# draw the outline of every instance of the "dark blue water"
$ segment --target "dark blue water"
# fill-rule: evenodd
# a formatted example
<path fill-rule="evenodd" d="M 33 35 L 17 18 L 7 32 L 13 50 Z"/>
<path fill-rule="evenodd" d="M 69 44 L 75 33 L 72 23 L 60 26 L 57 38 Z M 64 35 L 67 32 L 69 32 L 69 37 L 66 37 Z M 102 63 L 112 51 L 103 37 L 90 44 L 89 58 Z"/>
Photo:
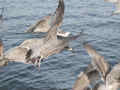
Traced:
<path fill-rule="evenodd" d="M 82 37 L 71 43 L 71 47 L 76 51 L 76 54 L 72 55 L 71 56 L 72 53 L 68 51 L 63 51 L 62 53 L 55 55 L 51 56 L 45 61 L 41 64 L 41 68 L 40 73 L 37 68 L 31 65 L 28 65 L 20 63 L 9 63 L 9 65 L 5 67 L 1 67 L 0 70 L 0 90 L 71 90 L 74 83 L 78 75 L 82 69 L 83 68 L 89 63 L 90 63 L 90 59 L 91 59 L 86 52 L 80 42 L 82 38 L 90 43 L 100 54 L 104 56 L 107 61 L 112 63 L 117 62 L 119 62 L 120 58 L 120 52 L 119 54 L 120 48 L 120 15 L 110 16 L 112 12 L 115 8 L 114 8 L 113 4 L 105 2 L 102 0 L 65 0 L 66 9 L 64 18 L 63 23 L 61 27 L 64 31 L 69 31 L 75 34 L 80 31 L 83 30 L 86 35 Z M 4 49 L 5 51 L 9 49 L 18 45 L 26 39 L 36 37 L 40 36 L 39 35 L 27 34 L 24 33 L 28 26 L 33 24 L 41 18 L 49 13 L 54 12 L 56 7 L 57 7 L 57 0 L 0 0 L 0 8 L 5 7 L 6 9 L 4 14 L 4 18 L 5 18 L 4 22 L 0 27 L 0 37 L 3 41 L 4 45 Z"/>

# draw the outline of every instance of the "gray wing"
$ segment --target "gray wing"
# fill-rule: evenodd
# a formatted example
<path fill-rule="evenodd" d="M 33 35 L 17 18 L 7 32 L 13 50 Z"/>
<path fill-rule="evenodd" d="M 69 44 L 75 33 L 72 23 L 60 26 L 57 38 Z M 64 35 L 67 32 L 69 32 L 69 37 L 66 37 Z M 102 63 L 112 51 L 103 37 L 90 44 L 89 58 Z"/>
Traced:
<path fill-rule="evenodd" d="M 42 19 L 37 22 L 35 22 L 37 23 L 33 25 L 28 28 L 29 29 L 24 32 L 48 32 L 48 30 L 50 27 L 49 23 L 51 23 L 52 19 L 51 21 L 52 14 L 48 14 L 48 15 L 43 17 Z"/>
<path fill-rule="evenodd" d="M 114 85 L 112 86 L 117 87 L 119 85 L 120 87 L 120 63 L 118 64 L 116 64 L 111 71 L 107 76 L 106 79 L 106 83 L 109 85 Z"/>
<path fill-rule="evenodd" d="M 32 48 L 32 51 L 33 53 L 31 57 L 33 58 L 34 57 L 38 57 L 39 56 L 44 57 L 44 58 L 54 54 L 56 54 L 62 51 L 62 49 L 63 51 L 66 45 L 67 47 L 68 43 L 61 40 L 55 40 L 57 41 L 53 40 L 50 40 L 48 41 L 43 45 L 41 47 L 37 45 Z"/>
<path fill-rule="evenodd" d="M 109 70 L 109 65 L 108 64 L 104 59 L 104 57 L 100 56 L 91 46 L 86 43 L 84 43 L 84 47 L 88 53 L 91 58 L 92 58 L 92 62 L 93 66 L 95 66 L 97 70 L 101 73 L 102 78 L 104 81 Z"/>
<path fill-rule="evenodd" d="M 9 61 L 13 61 L 26 63 L 26 57 L 28 50 L 27 48 L 17 47 L 15 47 L 10 49 L 4 53 L 4 58 L 9 59 Z"/>
<path fill-rule="evenodd" d="M 54 18 L 53 19 L 52 25 L 57 24 L 57 26 L 61 26 L 59 25 L 61 24 L 63 19 L 65 6 L 64 5 L 64 0 L 59 0 L 58 8 L 56 9 Z"/>
<path fill-rule="evenodd" d="M 43 40 L 44 42 L 44 38 L 31 38 L 33 39 L 28 39 L 23 41 L 19 46 L 20 47 L 30 49 L 35 46 L 38 45 L 40 47 L 45 44 L 44 43 Z"/>
<path fill-rule="evenodd" d="M 25 31 L 27 32 L 48 32 L 51 25 L 56 24 L 59 26 L 61 22 L 62 24 L 62 20 L 64 13 L 64 1 L 63 0 L 59 0 L 58 8 L 57 8 L 55 12 L 57 13 L 53 14 L 49 14 L 46 16 L 45 16 L 34 25 L 33 25 L 28 28 L 29 29 Z M 57 21 L 56 23 L 56 19 L 57 17 Z"/>
<path fill-rule="evenodd" d="M 81 72 L 74 84 L 73 89 L 74 90 L 88 90 L 88 86 L 91 84 L 94 86 L 95 85 L 97 80 L 99 80 L 99 73 L 90 63 L 87 68 L 85 68 L 83 72 Z"/>
<path fill-rule="evenodd" d="M 58 27 L 55 25 L 51 27 L 48 32 L 46 37 L 44 39 L 44 43 L 45 43 L 50 40 L 52 40 L 56 42 L 57 38 L 57 31 Z"/>
<path fill-rule="evenodd" d="M 49 40 L 56 40 L 57 38 L 57 30 L 59 25 L 58 24 L 62 22 L 62 20 L 64 13 L 64 0 L 59 0 L 59 4 L 57 9 L 56 10 L 56 14 L 53 20 L 53 22 L 49 30 L 48 29 L 48 33 L 46 37 L 45 38 L 44 42 L 48 41 Z"/>

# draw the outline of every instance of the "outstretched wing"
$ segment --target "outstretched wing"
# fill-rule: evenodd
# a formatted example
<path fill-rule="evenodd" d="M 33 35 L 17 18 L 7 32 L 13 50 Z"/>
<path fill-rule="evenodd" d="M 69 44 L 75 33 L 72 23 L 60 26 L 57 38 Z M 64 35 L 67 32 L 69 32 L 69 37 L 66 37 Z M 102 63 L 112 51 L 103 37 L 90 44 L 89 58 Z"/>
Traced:
<path fill-rule="evenodd" d="M 59 0 L 59 3 L 57 9 L 56 7 L 55 15 L 53 19 L 52 25 L 57 24 L 57 26 L 61 26 L 59 25 L 61 24 L 63 19 L 65 6 L 64 5 L 64 0 Z"/>
<path fill-rule="evenodd" d="M 48 33 L 44 40 L 44 42 L 48 41 L 49 40 L 56 40 L 57 38 L 57 30 L 59 25 L 62 21 L 62 20 L 64 13 L 64 0 L 59 0 L 59 4 L 57 9 L 56 10 L 56 14 L 53 20 L 53 22 L 49 30 L 48 29 Z"/>
<path fill-rule="evenodd" d="M 48 32 L 49 27 L 50 27 L 49 23 L 51 23 L 52 19 L 50 18 L 54 15 L 50 14 L 47 14 L 49 15 L 45 16 L 40 20 L 36 22 L 37 23 L 33 25 L 28 28 L 29 29 L 24 32 Z M 38 29 L 39 29 L 39 30 L 38 31 Z"/>
<path fill-rule="evenodd" d="M 104 59 L 104 57 L 99 55 L 91 46 L 86 43 L 84 43 L 84 47 L 88 53 L 91 58 L 92 58 L 92 62 L 93 66 L 95 66 L 97 70 L 101 73 L 102 78 L 104 81 L 109 70 L 109 65 L 108 64 Z"/>

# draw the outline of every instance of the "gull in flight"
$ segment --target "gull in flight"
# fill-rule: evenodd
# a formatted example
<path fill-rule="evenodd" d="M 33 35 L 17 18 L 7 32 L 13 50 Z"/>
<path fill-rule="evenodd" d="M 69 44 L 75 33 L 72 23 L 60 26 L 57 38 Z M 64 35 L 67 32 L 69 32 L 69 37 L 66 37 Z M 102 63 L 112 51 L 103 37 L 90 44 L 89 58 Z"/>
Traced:
<path fill-rule="evenodd" d="M 113 67 L 104 60 L 104 57 L 97 53 L 95 49 L 94 49 L 89 45 L 86 43 L 84 43 L 84 47 L 88 53 L 91 58 L 92 58 L 91 62 L 92 63 L 87 66 L 89 67 L 86 67 L 84 71 L 80 73 L 80 76 L 79 74 L 77 81 L 76 79 L 75 83 L 73 87 L 73 90 L 116 90 L 120 89 L 120 63 L 117 64 L 113 66 Z M 92 85 L 90 84 L 93 83 Z"/>

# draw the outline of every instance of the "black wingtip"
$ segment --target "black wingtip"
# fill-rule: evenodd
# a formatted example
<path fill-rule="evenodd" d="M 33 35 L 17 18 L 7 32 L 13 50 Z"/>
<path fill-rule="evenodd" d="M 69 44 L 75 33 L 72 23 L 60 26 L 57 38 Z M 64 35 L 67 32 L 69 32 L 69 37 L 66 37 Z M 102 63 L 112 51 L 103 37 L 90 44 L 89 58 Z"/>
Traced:
<path fill-rule="evenodd" d="M 59 3 L 58 8 L 62 8 L 63 12 L 64 12 L 65 7 L 64 2 L 64 0 L 59 0 Z"/>
<path fill-rule="evenodd" d="M 51 25 L 51 26 L 55 25 L 60 26 L 61 22 L 62 23 L 64 12 L 64 8 L 65 8 L 64 4 L 64 0 L 59 0 L 59 3 L 57 9 L 56 7 L 55 15 L 54 19 Z"/>

